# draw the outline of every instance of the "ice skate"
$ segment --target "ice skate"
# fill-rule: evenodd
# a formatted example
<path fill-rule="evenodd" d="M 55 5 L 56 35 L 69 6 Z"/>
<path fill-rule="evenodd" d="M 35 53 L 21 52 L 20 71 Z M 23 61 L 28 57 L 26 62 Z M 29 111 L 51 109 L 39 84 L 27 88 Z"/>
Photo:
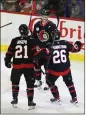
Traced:
<path fill-rule="evenodd" d="M 36 105 L 36 103 L 32 102 L 28 102 L 28 108 L 29 106 L 28 110 L 34 109 Z"/>
<path fill-rule="evenodd" d="M 49 88 L 47 84 L 46 85 L 44 88 L 44 90 L 49 90 Z"/>
<path fill-rule="evenodd" d="M 49 90 L 49 87 L 44 87 L 44 90 Z"/>
<path fill-rule="evenodd" d="M 17 108 L 18 99 L 13 99 L 13 101 L 11 101 L 12 106 L 15 108 Z"/>
<path fill-rule="evenodd" d="M 42 81 L 41 80 L 37 80 L 36 84 L 33 86 L 36 88 L 41 89 L 42 83 Z"/>
<path fill-rule="evenodd" d="M 57 102 L 61 105 L 62 104 L 60 98 L 51 98 L 50 101 L 53 102 Z"/>
<path fill-rule="evenodd" d="M 49 90 L 49 86 L 45 83 L 45 85 L 43 89 L 45 90 Z"/>
<path fill-rule="evenodd" d="M 78 102 L 76 97 L 71 100 L 69 101 L 78 107 Z"/>

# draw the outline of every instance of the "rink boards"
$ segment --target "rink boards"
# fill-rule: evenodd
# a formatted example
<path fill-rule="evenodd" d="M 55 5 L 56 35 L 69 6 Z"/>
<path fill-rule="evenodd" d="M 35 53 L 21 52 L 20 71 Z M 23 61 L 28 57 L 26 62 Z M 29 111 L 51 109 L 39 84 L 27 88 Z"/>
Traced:
<path fill-rule="evenodd" d="M 82 48 L 80 52 L 75 54 L 76 53 L 70 53 L 70 58 L 71 60 L 75 60 L 84 61 L 84 39 L 85 35 L 84 30 L 84 21 L 80 20 L 69 19 L 65 19 L 61 18 L 60 21 L 58 29 L 60 30 L 61 35 L 61 39 L 67 40 L 71 42 L 72 43 L 74 43 L 76 41 L 81 41 L 82 43 Z M 1 26 L 2 26 L 8 23 L 12 22 L 12 24 L 5 27 L 1 28 L 1 50 L 2 52 L 6 52 L 9 44 L 11 41 L 11 39 L 17 37 L 15 36 L 19 36 L 19 32 L 18 29 L 19 25 L 24 23 L 25 24 L 29 25 L 29 21 L 30 17 L 29 15 L 21 15 L 17 14 L 7 13 L 2 12 L 1 15 Z M 37 18 L 41 18 L 37 16 L 33 16 L 32 19 L 32 20 L 30 24 L 30 29 L 33 30 L 34 25 L 39 19 Z M 49 20 L 53 21 L 56 25 L 57 23 L 57 19 L 55 18 L 50 18 Z"/>

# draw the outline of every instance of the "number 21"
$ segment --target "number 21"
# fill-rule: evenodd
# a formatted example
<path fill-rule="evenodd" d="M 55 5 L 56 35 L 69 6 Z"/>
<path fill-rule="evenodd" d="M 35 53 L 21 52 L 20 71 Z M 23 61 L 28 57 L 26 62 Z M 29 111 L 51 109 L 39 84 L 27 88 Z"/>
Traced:
<path fill-rule="evenodd" d="M 23 48 L 21 45 L 17 45 L 16 47 L 17 51 L 15 53 L 15 58 L 28 58 L 27 50 L 27 46 L 26 44 Z M 24 47 L 24 56 L 21 54 L 23 50 Z"/>

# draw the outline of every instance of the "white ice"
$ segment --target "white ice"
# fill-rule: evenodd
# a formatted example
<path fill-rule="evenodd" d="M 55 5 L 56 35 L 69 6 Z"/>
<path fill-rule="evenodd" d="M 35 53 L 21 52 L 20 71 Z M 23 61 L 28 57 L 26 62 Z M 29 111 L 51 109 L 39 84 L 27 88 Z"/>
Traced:
<path fill-rule="evenodd" d="M 36 102 L 37 105 L 35 109 L 31 110 L 28 110 L 27 102 L 26 89 L 26 84 L 23 76 L 21 76 L 20 86 L 19 99 L 18 108 L 13 108 L 11 104 L 10 103 L 12 100 L 11 88 L 11 84 L 10 79 L 11 69 L 6 68 L 4 64 L 4 53 L 1 53 L 1 112 L 4 113 L 84 113 L 84 62 L 72 62 L 71 60 L 71 64 L 73 79 L 77 93 L 79 105 L 79 107 L 77 107 L 70 103 L 71 98 L 67 88 L 62 79 L 62 77 L 59 78 L 56 83 L 58 87 L 60 94 L 62 102 L 62 105 L 57 105 L 59 104 L 55 102 L 53 103 L 50 102 L 50 99 L 52 96 L 50 92 L 51 91 L 45 91 L 42 89 L 41 90 L 35 89 L 34 102 Z M 42 78 L 43 82 L 44 82 L 44 74 Z M 45 83 L 43 83 L 43 86 L 41 87 L 43 88 Z"/>

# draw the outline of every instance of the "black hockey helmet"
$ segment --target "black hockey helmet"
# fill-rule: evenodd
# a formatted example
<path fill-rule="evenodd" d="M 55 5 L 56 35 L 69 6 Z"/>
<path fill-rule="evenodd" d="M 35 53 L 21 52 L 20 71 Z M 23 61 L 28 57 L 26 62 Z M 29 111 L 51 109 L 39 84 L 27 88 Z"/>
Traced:
<path fill-rule="evenodd" d="M 19 31 L 21 35 L 26 36 L 27 36 L 29 32 L 28 27 L 26 24 L 21 24 L 19 27 Z"/>
<path fill-rule="evenodd" d="M 43 8 L 41 11 L 41 15 L 49 16 L 50 14 L 50 10 L 48 9 Z"/>

